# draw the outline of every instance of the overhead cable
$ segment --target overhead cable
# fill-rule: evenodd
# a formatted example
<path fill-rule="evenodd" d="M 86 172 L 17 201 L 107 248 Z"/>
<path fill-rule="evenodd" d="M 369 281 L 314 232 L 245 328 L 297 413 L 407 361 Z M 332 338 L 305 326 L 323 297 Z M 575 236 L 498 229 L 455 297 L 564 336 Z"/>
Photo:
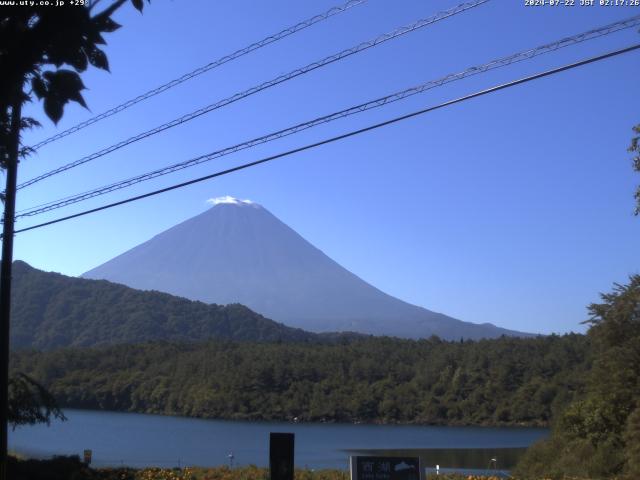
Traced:
<path fill-rule="evenodd" d="M 265 135 L 197 157 L 88 191 L 38 205 L 18 212 L 17 218 L 33 216 L 99 196 L 187 168 L 246 149 L 300 132 L 313 127 L 392 103 L 443 85 L 451 82 L 533 58 L 540 55 L 629 28 L 640 25 L 640 14 L 633 17 L 587 31 L 530 49 L 507 56 L 455 73 L 373 100 Z"/>
<path fill-rule="evenodd" d="M 329 56 L 321 60 L 314 62 L 268 81 L 182 116 L 152 129 L 131 137 L 84 157 L 33 178 L 18 185 L 16 189 L 21 189 L 58 174 L 113 152 L 133 143 L 187 122 L 264 90 L 343 59 L 437 22 L 488 2 L 490 0 L 474 0 L 459 5 L 430 17 L 400 28 L 371 40 Z"/>
<path fill-rule="evenodd" d="M 350 0 L 342 5 L 334 7 L 321 14 L 316 15 L 297 24 L 233 52 L 183 75 L 112 108 L 100 114 L 90 118 L 78 124 L 41 141 L 29 148 L 35 150 L 81 130 L 89 126 L 123 111 L 136 104 L 153 97 L 200 75 L 270 44 L 276 42 L 329 18 L 344 12 L 351 8 L 364 3 L 368 0 Z"/>
<path fill-rule="evenodd" d="M 324 145 L 338 141 L 386 126 L 440 109 L 478 97 L 555 74 L 639 49 L 640 43 L 628 47 L 610 52 L 519 79 L 489 88 L 420 110 L 356 130 L 274 155 L 184 182 L 95 208 L 20 229 L 14 232 L 19 233 L 47 226 L 101 211 L 177 189 L 242 170 Z"/>

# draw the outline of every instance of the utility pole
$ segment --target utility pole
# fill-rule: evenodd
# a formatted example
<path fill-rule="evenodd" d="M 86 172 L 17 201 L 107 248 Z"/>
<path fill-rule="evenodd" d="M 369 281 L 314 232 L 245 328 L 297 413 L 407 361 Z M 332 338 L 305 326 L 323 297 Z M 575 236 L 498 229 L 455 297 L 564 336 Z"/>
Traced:
<path fill-rule="evenodd" d="M 14 229 L 17 174 L 20 140 L 21 114 L 22 99 L 20 94 L 16 94 L 13 100 L 8 150 L 6 161 L 6 184 L 4 204 L 3 232 L 2 241 L 2 257 L 0 267 L 0 346 L 2 350 L 0 358 L 0 480 L 7 480 L 8 456 L 8 425 L 9 401 L 8 397 L 9 367 L 11 291 Z"/>

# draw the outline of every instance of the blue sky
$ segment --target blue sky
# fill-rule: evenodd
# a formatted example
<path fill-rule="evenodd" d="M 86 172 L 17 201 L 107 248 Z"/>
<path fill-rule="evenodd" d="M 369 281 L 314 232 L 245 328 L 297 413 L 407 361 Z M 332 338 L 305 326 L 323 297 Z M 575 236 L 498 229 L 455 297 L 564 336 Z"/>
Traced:
<path fill-rule="evenodd" d="M 471 101 L 259 167 L 107 211 L 17 235 L 14 256 L 42 269 L 77 276 L 177 223 L 208 209 L 207 199 L 228 194 L 260 203 L 339 263 L 382 290 L 407 301 L 465 320 L 539 333 L 584 331 L 585 306 L 639 270 L 640 219 L 633 217 L 633 191 L 640 178 L 632 172 L 628 146 L 633 125 L 639 123 L 637 93 L 640 53 L 635 52 Z M 524 1 L 492 0 L 487 4 L 273 88 L 19 192 L 18 209 L 62 197 L 199 155 L 497 58 L 640 13 L 639 7 L 524 7 Z M 57 127 L 43 117 L 40 104 L 26 110 L 42 121 L 43 127 L 24 136 L 29 145 L 195 68 L 339 3 L 334 1 L 296 2 L 289 0 L 256 1 L 154 0 L 141 16 L 129 5 L 116 16 L 123 28 L 107 37 L 111 74 L 91 69 L 83 77 L 91 113 L 73 104 Z M 455 5 L 456 1 L 371 1 L 224 66 L 44 148 L 20 165 L 20 182 L 147 129 L 333 53 Z M 635 28 L 448 85 L 380 109 L 337 122 L 55 212 L 17 223 L 19 228 L 185 180 L 302 145 L 529 74 L 640 41 Z"/>

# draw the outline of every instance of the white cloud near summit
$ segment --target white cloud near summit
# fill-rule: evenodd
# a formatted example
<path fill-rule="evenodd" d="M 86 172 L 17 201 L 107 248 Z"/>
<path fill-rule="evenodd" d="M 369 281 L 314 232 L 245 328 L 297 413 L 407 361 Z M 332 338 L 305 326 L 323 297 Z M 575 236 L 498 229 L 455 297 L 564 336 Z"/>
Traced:
<path fill-rule="evenodd" d="M 223 204 L 234 204 L 236 205 L 245 204 L 249 205 L 255 203 L 247 199 L 243 200 L 227 195 L 225 196 L 218 197 L 207 199 L 207 203 L 214 205 Z"/>

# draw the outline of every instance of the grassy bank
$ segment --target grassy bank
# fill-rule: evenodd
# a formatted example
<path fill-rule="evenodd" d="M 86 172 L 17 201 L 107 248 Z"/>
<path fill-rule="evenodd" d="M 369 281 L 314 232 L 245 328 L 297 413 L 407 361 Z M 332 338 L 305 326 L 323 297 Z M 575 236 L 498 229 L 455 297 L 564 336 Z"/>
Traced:
<path fill-rule="evenodd" d="M 180 469 L 146 468 L 141 469 L 127 468 L 91 468 L 82 463 L 78 457 L 59 457 L 49 460 L 38 460 L 18 459 L 10 457 L 9 472 L 9 478 L 24 480 L 268 480 L 269 472 L 267 468 L 259 468 L 254 466 L 231 468 L 224 466 L 208 468 L 188 467 Z M 305 470 L 297 469 L 295 473 L 295 480 L 349 480 L 349 472 L 340 470 Z M 429 474 L 426 480 L 502 480 L 497 477 L 489 476 L 464 475 L 450 474 L 442 475 Z"/>
<path fill-rule="evenodd" d="M 122 467 L 118 468 L 91 468 L 81 462 L 77 456 L 70 457 L 58 457 L 48 460 L 18 459 L 10 456 L 9 471 L 9 478 L 24 480 L 266 480 L 269 476 L 268 469 L 252 466 L 235 468 L 231 469 L 226 466 L 208 468 L 190 467 L 169 469 L 161 468 L 147 468 L 139 469 Z M 336 470 L 295 470 L 295 480 L 349 480 L 349 472 Z"/>

